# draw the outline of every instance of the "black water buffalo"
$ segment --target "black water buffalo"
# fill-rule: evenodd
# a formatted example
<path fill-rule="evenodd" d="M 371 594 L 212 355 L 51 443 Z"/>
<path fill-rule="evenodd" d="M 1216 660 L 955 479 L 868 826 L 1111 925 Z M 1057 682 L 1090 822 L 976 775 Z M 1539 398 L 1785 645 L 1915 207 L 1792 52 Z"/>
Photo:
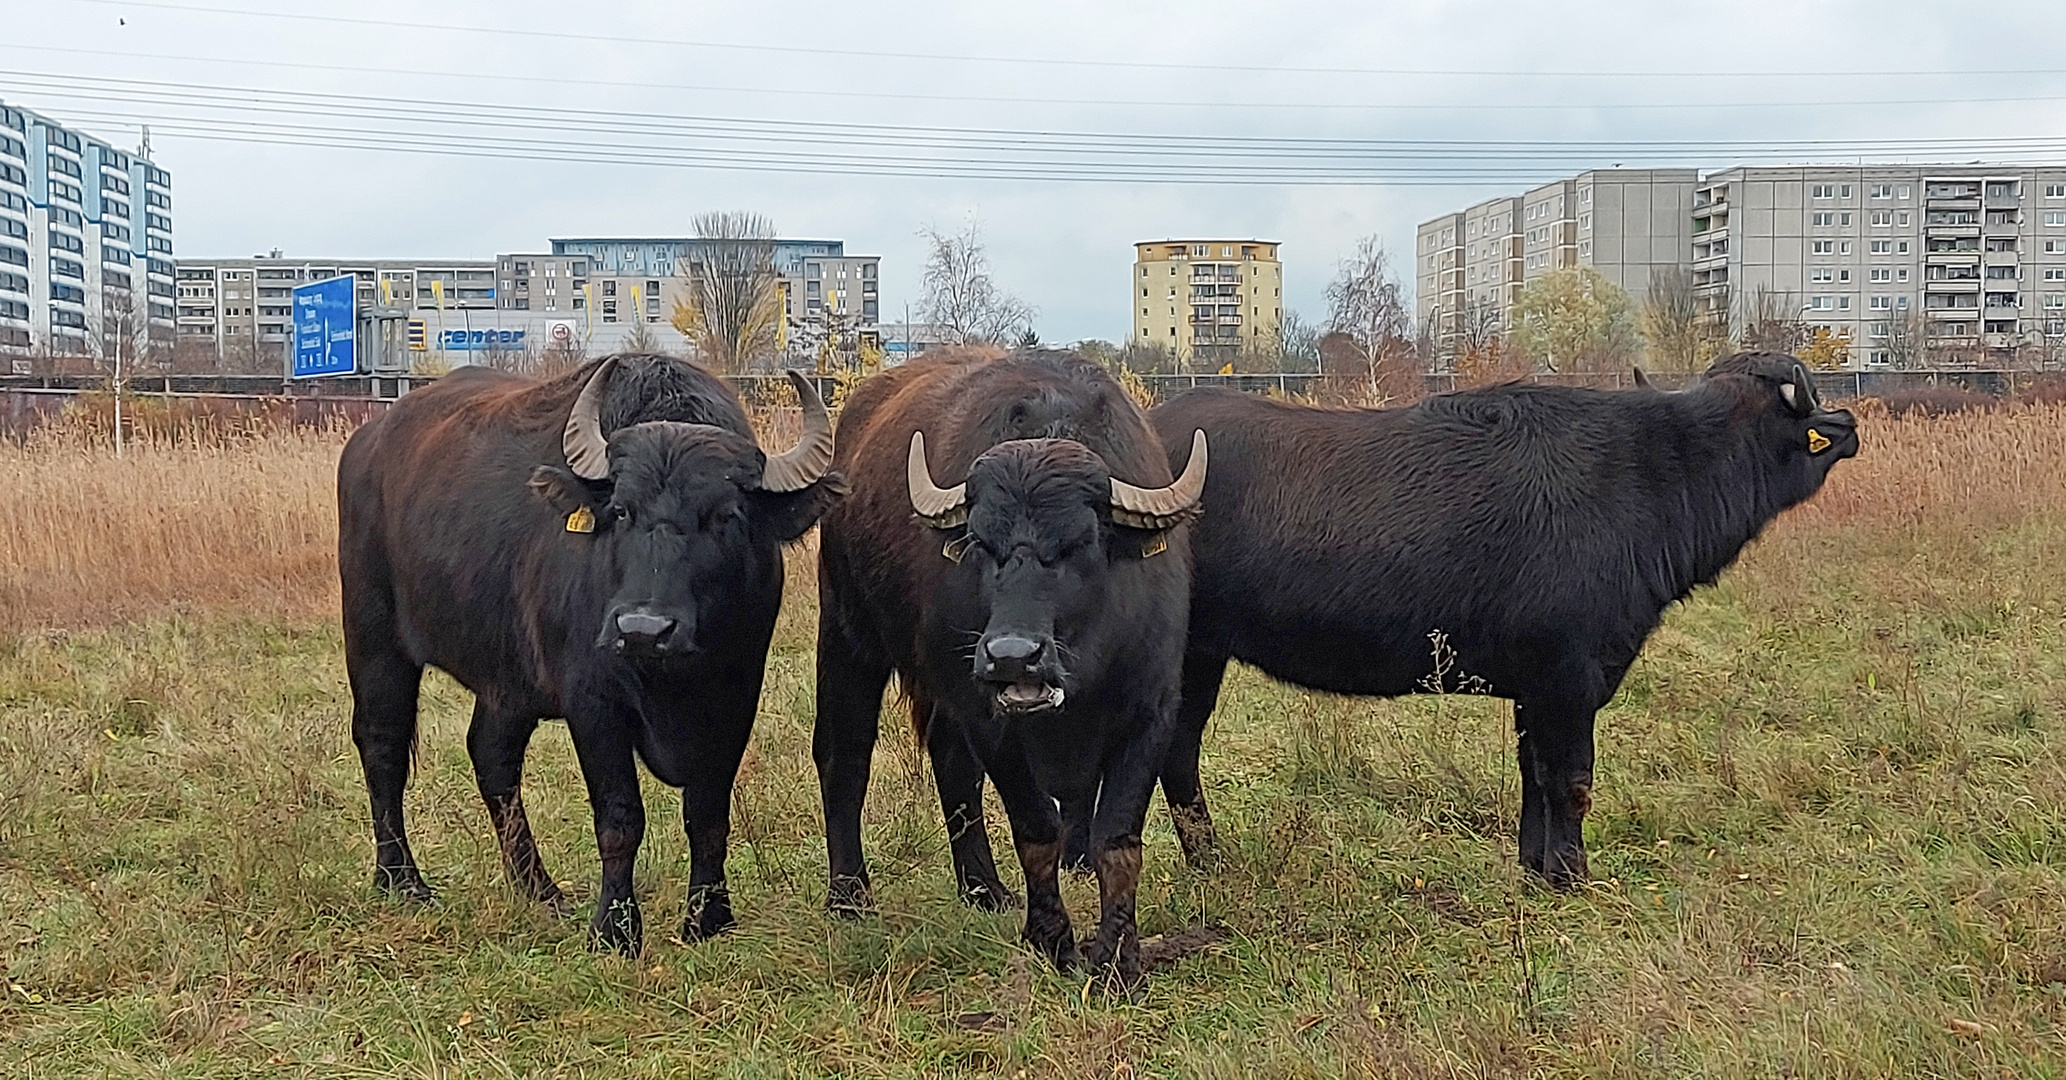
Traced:
<path fill-rule="evenodd" d="M 1172 482 L 1158 441 L 1140 411 L 1104 372 L 1072 353 L 1029 351 L 996 360 L 921 360 L 873 378 L 859 388 L 841 413 L 837 466 L 852 479 L 853 495 L 825 516 L 821 533 L 816 759 L 825 804 L 833 910 L 859 911 L 871 901 L 859 827 L 884 686 L 894 669 L 931 756 L 964 893 L 993 904 L 1008 903 L 982 828 L 980 789 L 987 770 L 1009 817 L 1029 899 L 1024 938 L 1066 968 L 1077 951 L 1056 878 L 1062 846 L 1056 799 L 1084 807 L 1103 790 L 1089 834 L 1101 891 L 1101 921 L 1087 958 L 1130 983 L 1140 974 L 1134 914 L 1143 818 L 1175 721 L 1188 600 L 1189 556 L 1183 525 L 1196 510 L 1206 471 L 1205 437 L 1186 434 L 1182 476 Z"/>
<path fill-rule="evenodd" d="M 431 895 L 408 848 L 401 801 L 416 733 L 418 685 L 425 664 L 446 670 L 477 696 L 467 744 L 508 873 L 519 889 L 557 907 L 560 891 L 542 864 L 518 792 L 526 746 L 541 717 L 565 717 L 588 788 L 602 863 L 602 885 L 592 929 L 600 943 L 636 952 L 643 932 L 631 874 L 646 824 L 635 760 L 680 789 L 691 852 L 689 939 L 707 936 L 733 923 L 724 874 L 732 786 L 754 715 L 783 580 L 781 546 L 803 535 L 845 489 L 831 463 L 831 422 L 808 380 L 795 379 L 805 410 L 805 433 L 794 449 L 769 458 L 757 447 L 738 399 L 722 381 L 689 363 L 658 356 L 623 354 L 544 383 L 482 368 L 463 368 L 404 399 L 351 437 L 339 464 L 340 564 L 347 663 L 354 698 L 353 731 L 371 798 L 378 886 L 416 900 Z"/>
<path fill-rule="evenodd" d="M 1776 515 L 1816 493 L 1831 466 L 1859 449 L 1853 417 L 1821 406 L 1809 375 L 1794 357 L 1742 352 L 1717 362 L 1686 392 L 1591 390 L 1515 384 L 1433 397 L 1410 407 L 1376 410 L 1314 408 L 1216 390 L 1189 392 L 1155 409 L 1150 419 L 1166 440 L 1204 429 L 1214 451 L 1203 516 L 1192 532 L 1195 572 L 1181 718 L 1161 779 L 1183 847 L 1194 862 L 1209 852 L 1213 833 L 1198 775 L 1199 742 L 1230 657 L 1302 686 L 1345 694 L 1396 695 L 1433 689 L 1431 633 L 1443 633 L 1457 679 L 1473 676 L 1515 703 L 1522 781 L 1521 862 L 1563 885 L 1588 877 L 1581 825 L 1593 792 L 1593 715 L 1612 696 L 1666 607 L 1717 576 Z"/>

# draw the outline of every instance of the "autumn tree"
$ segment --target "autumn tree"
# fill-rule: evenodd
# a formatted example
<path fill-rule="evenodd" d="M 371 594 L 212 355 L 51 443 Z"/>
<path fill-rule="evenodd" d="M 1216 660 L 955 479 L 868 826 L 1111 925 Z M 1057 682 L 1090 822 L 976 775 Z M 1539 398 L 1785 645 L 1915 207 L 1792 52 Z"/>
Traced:
<path fill-rule="evenodd" d="M 994 281 L 976 221 L 970 220 L 959 233 L 943 233 L 930 226 L 920 230 L 928 249 L 922 277 L 922 295 L 919 308 L 925 319 L 945 332 L 949 344 L 1015 344 L 1032 330 L 1034 308 L 999 288 Z"/>
<path fill-rule="evenodd" d="M 1851 341 L 1848 336 L 1833 334 L 1826 328 L 1816 328 L 1811 339 L 1794 353 L 1810 369 L 1833 370 L 1843 368 L 1849 362 Z"/>
<path fill-rule="evenodd" d="M 670 322 L 714 370 L 739 373 L 775 353 L 782 319 L 780 281 L 775 261 L 775 227 L 766 216 L 743 211 L 701 213 L 692 220 L 696 238 L 689 243 L 688 291 L 675 302 Z"/>
<path fill-rule="evenodd" d="M 1628 365 L 1636 353 L 1636 335 L 1633 305 L 1626 293 L 1589 266 L 1549 271 L 1524 286 L 1510 308 L 1508 339 L 1515 350 L 1552 372 L 1599 371 Z"/>

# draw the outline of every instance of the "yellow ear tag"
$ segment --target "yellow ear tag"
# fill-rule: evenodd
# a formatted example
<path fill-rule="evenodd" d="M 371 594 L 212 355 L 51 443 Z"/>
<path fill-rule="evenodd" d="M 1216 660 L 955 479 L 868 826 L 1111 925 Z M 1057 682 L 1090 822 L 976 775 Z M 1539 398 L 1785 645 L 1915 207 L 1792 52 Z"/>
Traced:
<path fill-rule="evenodd" d="M 1831 444 L 1831 440 L 1824 436 L 1815 429 L 1809 428 L 1807 432 L 1807 446 L 1812 454 L 1818 454 L 1827 449 Z"/>
<path fill-rule="evenodd" d="M 1166 532 L 1157 532 L 1151 538 L 1144 542 L 1141 555 L 1143 559 L 1150 558 L 1167 550 L 1168 544 Z"/>
<path fill-rule="evenodd" d="M 583 506 L 571 513 L 566 519 L 565 530 L 570 533 L 593 533 L 595 529 L 595 516 L 589 507 Z"/>

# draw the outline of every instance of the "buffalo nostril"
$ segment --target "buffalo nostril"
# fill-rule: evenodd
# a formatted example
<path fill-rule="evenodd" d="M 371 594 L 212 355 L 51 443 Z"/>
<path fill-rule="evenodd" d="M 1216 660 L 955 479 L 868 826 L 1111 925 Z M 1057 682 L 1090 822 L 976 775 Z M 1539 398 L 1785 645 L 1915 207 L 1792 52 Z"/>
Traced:
<path fill-rule="evenodd" d="M 640 637 L 658 641 L 675 628 L 676 620 L 670 617 L 640 612 L 621 614 L 615 619 L 619 634 L 628 637 Z"/>
<path fill-rule="evenodd" d="M 984 653 L 994 661 L 1014 662 L 1025 664 L 1033 662 L 1043 649 L 1040 642 L 1014 635 L 1008 635 L 989 639 L 984 646 Z"/>

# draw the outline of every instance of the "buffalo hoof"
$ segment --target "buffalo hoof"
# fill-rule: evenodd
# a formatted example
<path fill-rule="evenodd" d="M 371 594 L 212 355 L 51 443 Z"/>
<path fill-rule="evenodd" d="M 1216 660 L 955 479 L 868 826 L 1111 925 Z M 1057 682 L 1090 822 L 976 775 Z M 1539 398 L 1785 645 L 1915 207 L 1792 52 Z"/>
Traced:
<path fill-rule="evenodd" d="M 1170 813 L 1186 862 L 1194 871 L 1203 872 L 1214 869 L 1218 864 L 1216 833 L 1206 806 L 1202 799 L 1193 804 L 1175 804 L 1170 807 Z"/>
<path fill-rule="evenodd" d="M 1021 905 L 1018 896 L 1000 881 L 965 881 L 960 891 L 961 900 L 968 905 L 982 911 L 997 912 L 1013 909 Z"/>
<path fill-rule="evenodd" d="M 627 956 L 636 956 L 642 948 L 642 917 L 638 904 L 632 898 L 602 902 L 590 927 L 591 945 L 599 950 L 614 951 Z"/>
<path fill-rule="evenodd" d="M 1049 959 L 1059 972 L 1067 974 L 1075 967 L 1080 957 L 1066 913 L 1057 903 L 1051 911 L 1031 913 L 1021 936 L 1023 940 Z"/>
<path fill-rule="evenodd" d="M 1106 935 L 1101 933 L 1086 944 L 1085 959 L 1092 971 L 1099 975 L 1107 994 L 1138 1002 L 1135 996 L 1145 985 L 1137 934 L 1129 933 L 1115 943 L 1106 941 Z"/>
<path fill-rule="evenodd" d="M 1575 889 L 1581 887 L 1591 880 L 1586 852 L 1581 849 L 1565 849 L 1544 857 L 1535 853 L 1523 853 L 1523 866 L 1556 889 Z"/>
<path fill-rule="evenodd" d="M 828 892 L 827 909 L 831 915 L 844 919 L 857 919 L 873 912 L 872 889 L 866 878 L 841 877 L 833 879 Z"/>
<path fill-rule="evenodd" d="M 687 913 L 681 928 L 682 939 L 687 942 L 699 942 L 715 937 L 732 929 L 736 923 L 727 894 L 722 886 L 703 888 L 700 896 L 692 890 Z"/>
<path fill-rule="evenodd" d="M 374 879 L 375 889 L 396 899 L 415 904 L 429 904 L 435 902 L 435 894 L 416 867 L 412 866 L 397 867 L 377 867 Z"/>

